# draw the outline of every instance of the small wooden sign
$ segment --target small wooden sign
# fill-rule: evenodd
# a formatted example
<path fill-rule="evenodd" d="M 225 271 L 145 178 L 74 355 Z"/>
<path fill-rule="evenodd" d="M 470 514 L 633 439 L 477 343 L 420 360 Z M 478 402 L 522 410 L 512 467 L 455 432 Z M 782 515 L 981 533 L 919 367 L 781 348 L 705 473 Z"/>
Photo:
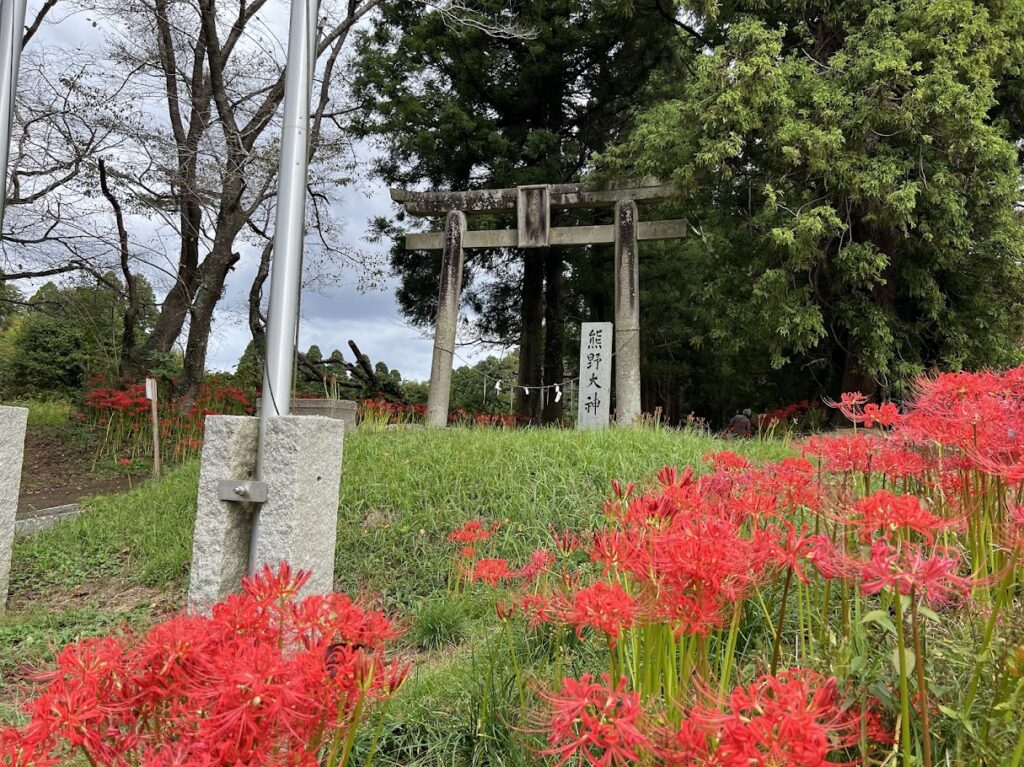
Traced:
<path fill-rule="evenodd" d="M 611 381 L 613 338 L 613 323 L 582 323 L 581 330 L 580 370 L 577 429 L 607 428 L 610 422 Z"/>
<path fill-rule="evenodd" d="M 145 385 L 145 393 L 151 404 L 151 418 L 153 449 L 153 472 L 155 480 L 160 480 L 161 476 L 160 439 L 158 407 L 158 381 L 154 378 L 146 378 Z"/>

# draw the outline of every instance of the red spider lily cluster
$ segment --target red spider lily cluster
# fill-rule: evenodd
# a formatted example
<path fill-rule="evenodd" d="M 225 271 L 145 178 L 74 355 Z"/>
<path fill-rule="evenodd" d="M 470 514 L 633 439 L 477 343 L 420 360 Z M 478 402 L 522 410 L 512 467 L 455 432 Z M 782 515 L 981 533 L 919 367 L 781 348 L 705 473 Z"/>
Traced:
<path fill-rule="evenodd" d="M 1024 593 L 1024 368 L 1004 373 L 956 374 L 920 381 L 917 396 L 902 409 L 849 393 L 833 405 L 855 425 L 850 433 L 811 437 L 802 446 L 802 456 L 756 465 L 730 451 L 706 454 L 707 473 L 666 468 L 646 491 L 614 482 L 603 525 L 591 532 L 557 532 L 551 548 L 536 552 L 522 568 L 466 550 L 460 565 L 472 581 L 515 588 L 526 631 L 549 642 L 593 637 L 607 648 L 609 675 L 552 680 L 543 718 L 548 754 L 560 763 L 703 765 L 820 765 L 833 762 L 882 764 L 884 745 L 903 766 L 940 764 L 935 750 L 949 741 L 952 727 L 977 749 L 979 732 L 985 732 L 985 748 L 1010 750 L 1012 767 L 1024 764 L 1024 726 L 1019 715 L 992 727 L 972 722 L 986 679 L 1019 680 L 1010 652 L 991 652 L 1014 604 Z M 962 684 L 930 678 L 934 620 L 967 621 L 980 644 L 964 652 Z M 1024 688 L 1006 681 L 988 692 L 987 711 L 1013 710 Z M 1024 645 L 1024 637 L 1006 634 L 1004 643 Z M 935 716 L 942 716 L 946 735 L 936 735 Z"/>
<path fill-rule="evenodd" d="M 101 386 L 99 381 L 94 381 L 95 386 L 85 393 L 82 410 L 76 415 L 79 421 L 103 429 L 104 438 L 99 450 L 100 456 L 138 458 L 152 456 L 152 429 L 150 401 L 145 397 L 145 385 Z M 251 397 L 240 388 L 207 383 L 201 386 L 194 400 L 187 404 L 178 399 L 158 399 L 158 423 L 160 432 L 162 457 L 165 461 L 186 459 L 197 456 L 202 446 L 204 424 L 206 415 L 240 415 L 254 413 Z"/>
<path fill-rule="evenodd" d="M 144 765 L 148 767 L 246 765 L 338 766 L 348 761 L 357 728 L 375 704 L 388 700 L 404 680 L 408 667 L 385 658 L 385 647 L 396 631 L 382 614 L 363 609 L 341 594 L 296 598 L 310 574 L 294 573 L 285 564 L 275 573 L 268 568 L 243 583 L 243 592 L 214 607 L 212 616 L 181 615 L 157 626 L 145 635 L 91 639 L 67 647 L 58 655 L 55 669 L 42 675 L 43 692 L 25 707 L 30 721 L 23 727 L 0 730 L 0 763 L 20 767 L 59 765 L 78 755 L 94 766 Z"/>
<path fill-rule="evenodd" d="M 606 672 L 598 682 L 589 674 L 578 680 L 566 678 L 556 693 L 543 695 L 546 704 L 540 725 L 547 738 L 546 755 L 558 757 L 558 764 L 569 762 L 605 767 L 647 763 L 653 758 L 665 765 L 735 767 L 790 765 L 825 765 L 858 742 L 864 734 L 876 744 L 892 742 L 885 730 L 878 728 L 875 714 L 843 699 L 835 679 L 799 669 L 761 678 L 732 690 L 724 701 L 709 699 L 678 712 L 673 722 L 656 715 L 636 691 L 630 690 L 626 676 L 613 683 Z"/>
<path fill-rule="evenodd" d="M 757 428 L 762 432 L 769 432 L 779 427 L 787 428 L 812 412 L 820 410 L 820 406 L 805 400 L 800 402 L 790 404 L 762 414 L 758 414 L 756 418 Z"/>

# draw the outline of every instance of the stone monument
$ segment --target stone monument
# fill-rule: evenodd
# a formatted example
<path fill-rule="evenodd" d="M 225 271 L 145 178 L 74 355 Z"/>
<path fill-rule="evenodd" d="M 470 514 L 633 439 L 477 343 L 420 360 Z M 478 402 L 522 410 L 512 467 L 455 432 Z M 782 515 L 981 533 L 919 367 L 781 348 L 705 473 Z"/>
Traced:
<path fill-rule="evenodd" d="M 613 337 L 613 323 L 582 323 L 579 369 L 580 373 L 579 386 L 577 429 L 607 428 L 610 421 L 611 380 Z"/>

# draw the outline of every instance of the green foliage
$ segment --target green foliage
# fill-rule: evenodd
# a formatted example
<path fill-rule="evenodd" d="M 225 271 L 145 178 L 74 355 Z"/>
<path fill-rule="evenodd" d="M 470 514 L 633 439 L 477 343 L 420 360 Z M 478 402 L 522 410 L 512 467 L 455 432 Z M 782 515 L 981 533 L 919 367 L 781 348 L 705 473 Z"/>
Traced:
<path fill-rule="evenodd" d="M 63 286 L 47 282 L 27 302 L 0 324 L 0 397 L 68 396 L 78 393 L 89 379 L 98 376 L 112 379 L 117 376 L 121 362 L 123 317 L 125 301 L 120 284 L 111 273 L 98 282 L 85 282 Z M 140 319 L 143 334 L 152 324 L 154 300 L 152 290 L 144 278 L 138 277 L 144 310 Z"/>
<path fill-rule="evenodd" d="M 409 639 L 416 647 L 425 650 L 436 650 L 444 647 L 457 645 L 466 639 L 467 631 L 467 619 L 463 602 L 447 596 L 428 601 L 421 605 L 415 616 Z"/>
<path fill-rule="evenodd" d="M 71 411 L 71 401 L 64 399 L 34 399 L 30 400 L 20 400 L 6 401 L 2 404 L 17 407 L 23 407 L 29 409 L 28 422 L 28 427 L 42 427 L 57 428 L 65 426 L 68 422 Z"/>
<path fill-rule="evenodd" d="M 450 552 L 446 534 L 469 518 L 482 517 L 509 520 L 497 536 L 503 555 L 524 555 L 544 541 L 548 523 L 563 527 L 574 521 L 598 519 L 612 477 L 650 477 L 665 464 L 697 463 L 705 452 L 721 445 L 714 440 L 677 431 L 611 430 L 603 433 L 547 430 L 450 429 L 445 431 L 409 430 L 352 433 L 346 437 L 344 479 L 341 489 L 336 580 L 339 587 L 356 593 L 367 587 L 386 595 L 391 604 L 412 605 L 415 601 L 444 591 Z M 11 587 L 14 592 L 74 586 L 92 578 L 117 577 L 135 585 L 182 589 L 187 581 L 196 503 L 197 464 L 191 462 L 167 474 L 160 483 L 148 482 L 126 493 L 87 500 L 88 512 L 14 544 Z M 770 457 L 785 453 L 782 443 L 749 443 L 742 446 L 756 455 Z M 399 560 L 408 566 L 397 576 L 393 564 Z"/>
<path fill-rule="evenodd" d="M 465 365 L 453 370 L 450 406 L 451 411 L 462 409 L 469 413 L 508 413 L 510 404 L 509 397 L 511 386 L 518 381 L 519 362 L 517 353 L 500 357 L 489 356 L 471 366 Z M 502 392 L 497 392 L 494 387 L 498 380 L 504 382 Z"/>
<path fill-rule="evenodd" d="M 132 491 L 118 495 L 98 497 L 85 501 L 86 513 L 17 542 L 14 548 L 11 573 L 13 590 L 45 589 L 73 586 L 89 579 L 117 577 L 131 584 L 162 587 L 183 587 L 186 583 L 192 547 L 192 529 L 195 514 L 198 467 L 193 463 L 168 473 L 160 483 L 147 482 Z"/>
<path fill-rule="evenodd" d="M 335 585 L 345 591 L 368 590 L 399 610 L 446 590 L 452 550 L 446 535 L 469 519 L 479 518 L 500 521 L 491 554 L 521 561 L 534 549 L 549 543 L 548 527 L 589 529 L 599 520 L 612 478 L 647 481 L 664 465 L 700 465 L 702 455 L 724 444 L 711 438 L 671 429 L 652 431 L 635 429 L 582 432 L 567 430 L 419 429 L 356 433 L 346 438 L 344 480 L 341 490 Z M 783 442 L 728 443 L 755 458 L 780 457 L 788 452 Z M 396 574 L 395 563 L 401 562 L 401 574 Z"/>
<path fill-rule="evenodd" d="M 611 4 L 561 0 L 544 0 L 514 5 L 514 17 L 533 37 L 496 38 L 468 25 L 461 26 L 428 5 L 392 0 L 382 3 L 373 26 L 359 37 L 354 92 L 366 108 L 356 130 L 378 139 L 383 149 L 376 171 L 390 183 L 458 189 L 576 181 L 587 170 L 592 154 L 624 134 L 630 111 L 647 99 L 646 85 L 655 72 L 676 69 L 677 40 L 668 17 L 649 3 L 627 15 Z M 488 336 L 508 341 L 519 336 L 523 269 L 521 255 L 507 250 L 477 251 L 467 259 L 463 299 L 477 326 Z M 430 325 L 436 312 L 441 253 L 409 253 L 396 246 L 392 253 L 392 268 L 402 281 L 396 295 L 403 313 L 418 325 Z M 486 0 L 471 5 L 482 16 L 507 17 L 512 11 L 504 0 Z M 397 229 L 388 222 L 380 221 L 380 234 L 397 237 Z M 558 256 L 585 259 L 581 248 Z M 494 226 L 506 226 L 508 217 L 493 217 Z M 590 211 L 580 215 L 594 224 Z"/>
<path fill-rule="evenodd" d="M 775 370 L 806 366 L 833 392 L 840 386 L 871 389 L 876 380 L 897 393 L 912 374 L 928 369 L 1009 365 L 1019 359 L 1024 317 L 1021 264 L 1024 238 L 1016 209 L 1021 169 L 1011 127 L 1001 118 L 1003 86 L 1019 79 L 1024 2 L 992 4 L 961 0 L 891 0 L 875 3 L 723 3 L 706 29 L 718 44 L 699 58 L 693 77 L 678 84 L 678 96 L 643 113 L 631 138 L 604 159 L 607 172 L 659 175 L 677 184 L 682 208 L 702 237 L 683 248 L 690 281 L 703 288 L 689 293 L 694 339 L 732 339 L 732 359 L 752 371 L 764 360 Z"/>

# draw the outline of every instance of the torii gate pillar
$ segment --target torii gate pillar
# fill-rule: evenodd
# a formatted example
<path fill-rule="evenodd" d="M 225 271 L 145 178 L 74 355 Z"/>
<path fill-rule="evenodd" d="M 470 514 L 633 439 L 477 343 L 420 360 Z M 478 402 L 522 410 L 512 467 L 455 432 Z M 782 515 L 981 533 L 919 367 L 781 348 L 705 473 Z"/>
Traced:
<path fill-rule="evenodd" d="M 447 213 L 442 252 L 441 274 L 427 409 L 427 426 L 444 428 L 447 424 L 450 399 L 454 349 L 456 339 L 464 260 L 463 240 L 467 227 L 467 219 L 462 211 L 454 210 Z"/>
<path fill-rule="evenodd" d="M 641 415 L 640 342 L 638 240 L 638 211 L 636 201 L 624 200 L 616 203 L 614 210 L 615 232 L 614 272 L 615 276 L 614 333 L 615 364 L 616 422 L 621 425 L 631 425 Z"/>

